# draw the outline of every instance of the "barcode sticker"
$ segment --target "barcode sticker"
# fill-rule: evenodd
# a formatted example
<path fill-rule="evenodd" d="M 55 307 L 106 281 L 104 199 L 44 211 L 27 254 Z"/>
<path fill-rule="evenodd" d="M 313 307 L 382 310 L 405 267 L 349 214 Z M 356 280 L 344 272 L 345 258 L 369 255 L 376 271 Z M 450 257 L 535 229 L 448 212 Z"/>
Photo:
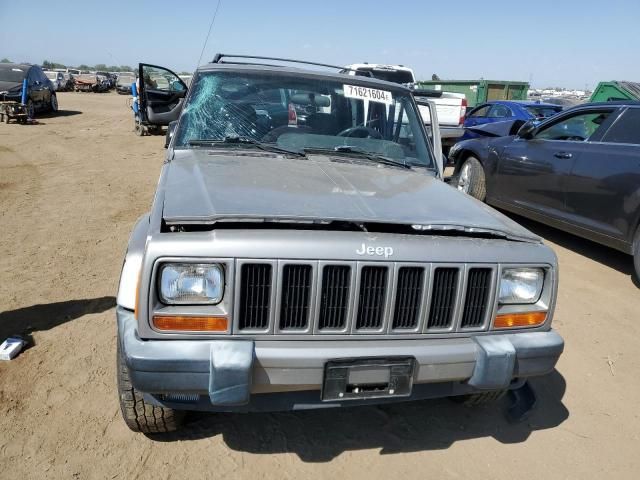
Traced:
<path fill-rule="evenodd" d="M 344 97 L 383 103 L 389 105 L 393 103 L 393 98 L 390 91 L 381 90 L 365 87 L 353 85 L 343 85 L 344 93 Z"/>

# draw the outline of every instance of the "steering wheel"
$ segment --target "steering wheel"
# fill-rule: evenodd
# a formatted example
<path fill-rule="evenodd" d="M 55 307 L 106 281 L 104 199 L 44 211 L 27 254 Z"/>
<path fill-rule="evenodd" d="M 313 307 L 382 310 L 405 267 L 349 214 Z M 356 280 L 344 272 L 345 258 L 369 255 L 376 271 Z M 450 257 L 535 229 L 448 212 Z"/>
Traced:
<path fill-rule="evenodd" d="M 357 126 L 348 128 L 338 133 L 337 136 L 348 137 L 362 138 L 383 139 L 382 135 L 376 130 L 370 127 L 364 126 Z"/>

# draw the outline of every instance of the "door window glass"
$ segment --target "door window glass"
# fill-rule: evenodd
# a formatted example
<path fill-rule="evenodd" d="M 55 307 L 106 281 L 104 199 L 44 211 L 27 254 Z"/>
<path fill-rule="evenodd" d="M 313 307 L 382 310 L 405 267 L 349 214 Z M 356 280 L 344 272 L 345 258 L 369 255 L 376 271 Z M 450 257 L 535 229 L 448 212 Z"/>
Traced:
<path fill-rule="evenodd" d="M 611 113 L 611 111 L 606 111 L 602 112 L 586 112 L 577 114 L 546 127 L 538 132 L 535 137 L 539 139 L 554 140 L 577 141 L 585 141 L 589 138 L 596 132 Z"/>
<path fill-rule="evenodd" d="M 497 104 L 492 106 L 488 113 L 488 117 L 491 118 L 506 118 L 511 116 L 511 112 L 509 108 L 503 105 Z"/>
<path fill-rule="evenodd" d="M 640 124 L 640 108 L 629 108 L 612 126 L 603 137 L 602 142 L 615 143 L 640 144 L 640 128 L 638 127 Z"/>
<path fill-rule="evenodd" d="M 143 79 L 145 88 L 153 90 L 158 90 L 168 92 L 180 92 L 185 90 L 184 86 L 180 79 L 173 73 L 165 69 L 144 65 L 143 68 Z"/>
<path fill-rule="evenodd" d="M 489 105 L 485 105 L 470 113 L 469 116 L 471 118 L 481 117 L 485 117 L 490 107 Z"/>

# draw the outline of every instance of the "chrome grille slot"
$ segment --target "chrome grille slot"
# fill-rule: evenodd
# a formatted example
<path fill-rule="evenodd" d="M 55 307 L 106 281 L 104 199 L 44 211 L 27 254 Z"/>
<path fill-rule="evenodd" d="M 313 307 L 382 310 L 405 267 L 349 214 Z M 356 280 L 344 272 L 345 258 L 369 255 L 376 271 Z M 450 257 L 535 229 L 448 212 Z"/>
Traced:
<path fill-rule="evenodd" d="M 356 325 L 356 329 L 369 329 L 373 330 L 381 328 L 384 317 L 385 299 L 387 286 L 388 268 L 376 266 L 364 266 L 361 271 L 360 278 L 359 298 Z"/>
<path fill-rule="evenodd" d="M 467 285 L 464 308 L 461 325 L 462 328 L 479 327 L 483 324 L 488 307 L 489 294 L 491 287 L 491 282 L 492 270 L 488 268 L 471 268 L 468 272 Z"/>
<path fill-rule="evenodd" d="M 268 264 L 243 264 L 241 269 L 240 308 L 239 329 L 266 329 L 269 325 L 271 289 L 272 287 L 272 266 Z"/>
<path fill-rule="evenodd" d="M 398 275 L 393 323 L 392 325 L 393 329 L 413 329 L 417 327 L 419 318 L 420 305 L 422 297 L 424 270 L 422 267 L 401 267 L 398 271 Z"/>
<path fill-rule="evenodd" d="M 323 268 L 319 318 L 318 323 L 318 329 L 322 330 L 327 329 L 345 329 L 349 303 L 351 275 L 351 267 L 344 265 L 328 265 Z"/>
<path fill-rule="evenodd" d="M 312 288 L 312 269 L 311 265 L 290 264 L 284 266 L 282 274 L 282 291 L 280 311 L 280 329 L 304 329 L 308 326 L 309 320 L 311 288 Z"/>
<path fill-rule="evenodd" d="M 448 328 L 452 325 L 453 315 L 456 303 L 458 284 L 459 269 L 454 267 L 440 267 L 435 269 L 434 273 L 430 308 L 427 326 L 429 328 L 440 328 L 444 329 Z"/>

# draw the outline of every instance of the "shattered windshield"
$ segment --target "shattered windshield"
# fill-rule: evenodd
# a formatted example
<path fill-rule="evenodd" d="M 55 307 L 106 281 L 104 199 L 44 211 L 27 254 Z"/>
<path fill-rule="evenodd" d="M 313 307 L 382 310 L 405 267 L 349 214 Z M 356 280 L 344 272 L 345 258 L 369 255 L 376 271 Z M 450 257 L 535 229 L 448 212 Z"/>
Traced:
<path fill-rule="evenodd" d="M 176 136 L 175 148 L 196 148 L 206 142 L 221 142 L 236 137 L 297 152 L 312 151 L 356 151 L 389 158 L 407 165 L 433 167 L 433 161 L 410 93 L 402 89 L 389 89 L 385 86 L 374 88 L 372 84 L 364 85 L 352 76 L 337 80 L 270 73 L 226 72 L 202 72 L 195 77 L 190 97 L 183 110 Z"/>

